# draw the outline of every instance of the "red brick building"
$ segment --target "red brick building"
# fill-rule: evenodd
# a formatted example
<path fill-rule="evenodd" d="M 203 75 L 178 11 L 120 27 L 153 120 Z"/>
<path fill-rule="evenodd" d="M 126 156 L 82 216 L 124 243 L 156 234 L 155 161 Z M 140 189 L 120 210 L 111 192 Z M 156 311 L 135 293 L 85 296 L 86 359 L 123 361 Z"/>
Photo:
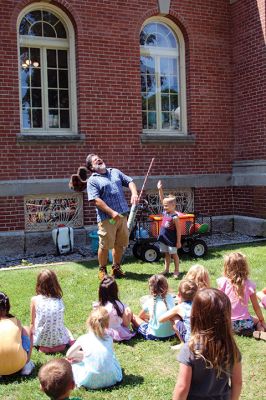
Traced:
<path fill-rule="evenodd" d="M 200 212 L 215 216 L 246 216 L 266 219 L 266 55 L 265 0 L 149 0 L 111 1 L 99 0 L 95 2 L 62 0 L 37 2 L 8 0 L 0 2 L 1 65 L 0 74 L 0 255 L 15 249 L 25 249 L 30 232 L 50 231 L 60 220 L 78 228 L 95 223 L 95 214 L 85 196 L 72 195 L 68 187 L 69 177 L 85 160 L 87 154 L 91 152 L 100 154 L 110 166 L 115 166 L 135 178 L 140 187 L 152 156 L 155 161 L 147 187 L 147 191 L 155 191 L 158 178 L 163 178 L 165 188 L 190 196 L 191 207 Z"/>

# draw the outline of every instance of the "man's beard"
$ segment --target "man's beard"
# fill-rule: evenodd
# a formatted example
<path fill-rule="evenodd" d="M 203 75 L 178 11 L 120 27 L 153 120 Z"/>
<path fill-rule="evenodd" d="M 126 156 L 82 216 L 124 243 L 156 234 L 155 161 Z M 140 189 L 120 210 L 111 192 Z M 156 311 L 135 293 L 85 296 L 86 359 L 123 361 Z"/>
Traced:
<path fill-rule="evenodd" d="M 96 172 L 101 172 L 99 173 L 104 172 L 105 172 L 106 168 L 106 167 L 105 163 L 102 163 L 102 164 L 95 166 L 94 167 L 94 171 Z"/>

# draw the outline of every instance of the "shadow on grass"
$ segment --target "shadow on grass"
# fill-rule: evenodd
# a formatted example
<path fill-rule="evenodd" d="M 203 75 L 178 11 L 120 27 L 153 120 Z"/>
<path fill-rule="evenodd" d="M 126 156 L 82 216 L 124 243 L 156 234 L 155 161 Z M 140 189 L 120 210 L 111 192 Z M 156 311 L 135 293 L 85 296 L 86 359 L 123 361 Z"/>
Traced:
<path fill-rule="evenodd" d="M 144 380 L 143 376 L 138 375 L 128 374 L 128 375 L 124 373 L 124 369 L 122 367 L 122 371 L 123 377 L 122 381 L 110 387 L 99 389 L 90 389 L 83 387 L 82 388 L 87 391 L 90 392 L 109 392 L 113 391 L 118 390 L 122 387 L 130 386 L 130 387 L 139 385 L 143 383 L 145 381 Z"/>
<path fill-rule="evenodd" d="M 3 385 L 7 385 L 15 383 L 18 384 L 24 383 L 25 381 L 34 380 L 38 377 L 38 374 L 39 370 L 43 364 L 44 363 L 38 362 L 34 362 L 35 366 L 35 367 L 31 374 L 27 376 L 21 376 L 19 372 L 11 375 L 6 376 L 2 376 L 2 377 L 0 380 L 0 384 Z"/>

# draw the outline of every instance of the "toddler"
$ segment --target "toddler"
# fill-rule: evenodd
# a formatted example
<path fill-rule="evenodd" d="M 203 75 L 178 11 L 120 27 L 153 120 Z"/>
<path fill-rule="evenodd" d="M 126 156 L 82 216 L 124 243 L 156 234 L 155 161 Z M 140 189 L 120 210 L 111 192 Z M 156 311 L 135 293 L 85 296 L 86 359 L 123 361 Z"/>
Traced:
<path fill-rule="evenodd" d="M 114 278 L 110 276 L 106 275 L 101 282 L 99 288 L 99 305 L 104 307 L 107 311 L 109 315 L 109 326 L 106 333 L 112 337 L 114 341 L 119 341 L 128 340 L 132 338 L 136 333 L 130 331 L 129 327 L 132 317 L 132 312 L 129 307 L 128 307 L 121 302 L 118 296 L 118 286 Z"/>
<path fill-rule="evenodd" d="M 159 191 L 159 196 L 164 209 L 163 214 L 163 218 L 158 238 L 160 246 L 160 251 L 165 254 L 164 268 L 163 275 L 169 273 L 171 258 L 172 257 L 174 261 L 175 267 L 173 276 L 176 280 L 179 275 L 179 263 L 178 250 L 181 246 L 181 231 L 179 223 L 178 213 L 176 210 L 176 200 L 174 196 L 169 196 L 164 198 L 162 182 L 159 180 L 157 184 L 157 187 Z"/>
<path fill-rule="evenodd" d="M 67 360 L 63 359 L 53 359 L 41 367 L 38 374 L 39 379 L 40 383 L 41 389 L 50 399 L 57 400 L 82 400 L 77 398 L 69 398 L 71 392 L 75 386 L 71 364 Z"/>
<path fill-rule="evenodd" d="M 0 375 L 10 375 L 20 371 L 21 375 L 30 375 L 34 367 L 34 363 L 30 360 L 32 348 L 32 343 L 30 337 L 29 327 L 22 327 L 21 322 L 14 316 L 10 312 L 10 302 L 8 296 L 4 293 L 0 291 Z"/>
<path fill-rule="evenodd" d="M 234 332 L 239 335 L 252 336 L 253 330 L 264 331 L 266 327 L 265 321 L 256 296 L 256 284 L 252 281 L 248 279 L 249 275 L 249 270 L 247 261 L 245 256 L 239 252 L 234 252 L 224 257 L 224 267 L 223 276 L 217 280 L 218 288 L 228 296 L 230 300 L 232 308 L 232 313 L 231 318 Z M 257 317 L 251 317 L 248 308 L 249 299 L 250 300 Z"/>
<path fill-rule="evenodd" d="M 226 295 L 217 289 L 203 289 L 198 290 L 194 298 L 191 313 L 191 337 L 189 342 L 184 344 L 178 357 L 180 364 L 179 373 L 173 395 L 173 400 L 193 399 L 197 399 L 201 398 L 206 400 L 217 399 L 227 399 L 238 400 L 240 396 L 242 384 L 241 361 L 241 356 L 233 337 L 231 325 L 231 308 L 230 301 Z"/>
<path fill-rule="evenodd" d="M 73 337 L 68 329 L 64 326 L 64 304 L 62 298 L 63 293 L 54 270 L 45 269 L 38 274 L 36 286 L 36 296 L 32 297 L 31 302 L 31 330 L 33 334 L 33 345 L 37 347 L 41 352 L 48 353 L 52 353 L 64 351 L 67 345 L 73 343 Z"/>
<path fill-rule="evenodd" d="M 179 304 L 175 306 L 159 318 L 159 322 L 165 322 L 170 320 L 173 324 L 173 328 L 181 342 L 181 345 L 189 341 L 190 337 L 191 328 L 190 327 L 190 317 L 193 299 L 198 289 L 196 284 L 193 280 L 183 279 L 179 285 L 178 292 L 178 296 L 177 294 Z M 174 350 L 178 350 L 181 346 L 179 345 L 170 347 Z"/>
<path fill-rule="evenodd" d="M 89 331 L 88 333 L 78 338 L 74 345 L 68 350 L 66 356 L 72 363 L 72 367 L 75 383 L 78 387 L 83 386 L 90 389 L 98 389 L 112 386 L 114 385 L 122 380 L 122 371 L 113 351 L 113 342 L 112 337 L 106 334 L 109 324 L 109 315 L 107 311 L 104 307 L 98 307 L 92 311 L 88 319 L 87 324 Z"/>
<path fill-rule="evenodd" d="M 153 275 L 149 280 L 149 287 L 151 296 L 148 296 L 142 307 L 142 310 L 138 316 L 133 315 L 132 322 L 133 325 L 144 338 L 148 340 L 163 340 L 175 336 L 175 333 L 170 322 L 159 322 L 159 318 L 168 310 L 172 309 L 174 306 L 174 301 L 172 296 L 168 292 L 168 283 L 166 278 L 162 275 Z"/>

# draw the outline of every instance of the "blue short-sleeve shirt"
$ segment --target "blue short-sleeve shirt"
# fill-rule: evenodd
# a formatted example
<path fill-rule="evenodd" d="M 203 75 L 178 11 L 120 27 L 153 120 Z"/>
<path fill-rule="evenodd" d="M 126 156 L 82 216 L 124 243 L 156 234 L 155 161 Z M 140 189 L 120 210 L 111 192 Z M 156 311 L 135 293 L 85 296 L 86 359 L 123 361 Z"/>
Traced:
<path fill-rule="evenodd" d="M 99 198 L 105 202 L 108 206 L 117 212 L 122 214 L 128 212 L 129 208 L 124 194 L 123 187 L 128 187 L 130 182 L 132 182 L 132 178 L 126 175 L 119 170 L 114 168 L 107 168 L 106 174 L 102 174 L 94 172 L 90 177 L 87 182 L 87 186 L 88 200 L 91 201 Z M 106 219 L 110 218 L 111 216 L 96 208 L 97 218 L 97 222 L 101 222 Z"/>

